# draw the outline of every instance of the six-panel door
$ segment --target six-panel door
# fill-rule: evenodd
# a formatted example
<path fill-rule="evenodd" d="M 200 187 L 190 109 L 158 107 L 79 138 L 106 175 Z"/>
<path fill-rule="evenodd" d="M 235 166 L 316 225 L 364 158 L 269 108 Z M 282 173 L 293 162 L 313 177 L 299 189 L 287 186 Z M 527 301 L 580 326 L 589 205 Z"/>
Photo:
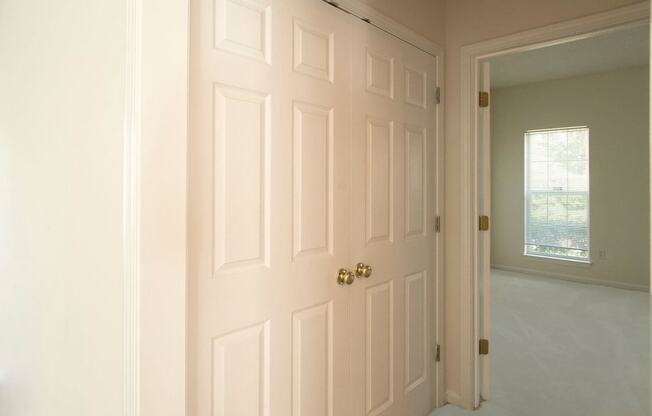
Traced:
<path fill-rule="evenodd" d="M 188 395 L 189 414 L 219 416 L 265 416 L 276 415 L 323 416 L 344 415 L 348 410 L 349 327 L 347 317 L 349 292 L 335 281 L 337 270 L 349 263 L 349 167 L 350 127 L 349 26 L 336 9 L 317 1 L 287 0 L 199 0 L 191 2 L 191 56 L 189 256 L 189 350 Z"/>
<path fill-rule="evenodd" d="M 373 416 L 381 415 L 410 416 L 427 415 L 434 406 L 435 382 L 435 214 L 435 139 L 436 135 L 435 98 L 436 62 L 433 57 L 372 26 L 353 23 L 352 75 L 352 154 L 355 161 L 352 166 L 352 192 L 356 203 L 352 204 L 351 251 L 353 261 L 371 265 L 374 273 L 368 278 L 360 278 L 352 287 L 351 315 L 352 335 L 352 386 L 355 414 Z"/>

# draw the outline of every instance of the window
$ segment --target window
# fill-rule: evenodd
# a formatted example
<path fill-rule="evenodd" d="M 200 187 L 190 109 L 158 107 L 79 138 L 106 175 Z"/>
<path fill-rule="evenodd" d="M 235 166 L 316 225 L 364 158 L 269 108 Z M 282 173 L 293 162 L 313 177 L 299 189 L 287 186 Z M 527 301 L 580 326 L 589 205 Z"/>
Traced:
<path fill-rule="evenodd" d="M 586 126 L 560 129 L 529 131 L 525 134 L 525 243 L 524 252 L 528 255 L 570 260 L 589 261 L 589 130 Z"/>

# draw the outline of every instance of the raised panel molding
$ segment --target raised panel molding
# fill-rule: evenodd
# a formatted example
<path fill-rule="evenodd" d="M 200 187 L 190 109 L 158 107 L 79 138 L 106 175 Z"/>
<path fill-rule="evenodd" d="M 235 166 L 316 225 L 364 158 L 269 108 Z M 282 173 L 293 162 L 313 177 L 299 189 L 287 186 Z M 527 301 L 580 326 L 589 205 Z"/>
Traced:
<path fill-rule="evenodd" d="M 271 64 L 271 7 L 270 0 L 215 0 L 214 33 L 214 47 L 225 51 Z"/>
<path fill-rule="evenodd" d="M 294 68 L 295 71 L 312 77 L 334 83 L 334 34 L 321 31 L 302 22 L 294 19 L 294 46 L 293 50 Z"/>
<path fill-rule="evenodd" d="M 293 246 L 294 256 L 324 253 L 333 254 L 333 153 L 333 109 L 327 107 L 301 102 L 294 102 L 294 126 L 293 175 L 294 179 L 293 204 Z"/>
<path fill-rule="evenodd" d="M 214 338 L 212 344 L 213 363 L 212 374 L 212 416 L 250 415 L 255 416 L 270 416 L 270 322 L 268 321 Z"/>
<path fill-rule="evenodd" d="M 219 84 L 214 87 L 214 200 L 213 214 L 214 226 L 213 258 L 215 272 L 251 266 L 269 266 L 270 186 L 270 96 L 266 94 Z"/>
<path fill-rule="evenodd" d="M 333 320 L 332 301 L 293 313 L 292 323 L 292 396 L 293 400 L 292 411 L 293 416 L 333 416 Z"/>
<path fill-rule="evenodd" d="M 366 243 L 383 242 L 393 242 L 394 215 L 394 122 L 386 120 L 367 118 L 366 135 L 366 231 Z"/>
<path fill-rule="evenodd" d="M 427 98 L 427 72 L 413 68 L 405 64 L 405 99 L 406 103 L 414 105 L 425 109 L 427 105 L 426 96 Z"/>
<path fill-rule="evenodd" d="M 406 126 L 405 131 L 405 176 L 406 180 L 405 197 L 405 231 L 406 237 L 422 236 L 426 236 L 427 204 L 427 150 L 426 129 L 417 127 Z"/>
<path fill-rule="evenodd" d="M 393 404 L 394 398 L 394 294 L 393 281 L 366 288 L 366 328 L 365 332 L 366 342 L 365 384 L 366 396 L 366 415 L 375 416 L 381 413 Z"/>
<path fill-rule="evenodd" d="M 427 298 L 426 275 L 425 270 L 417 273 L 406 276 L 405 281 L 405 387 L 406 393 L 411 391 L 427 380 Z"/>
<path fill-rule="evenodd" d="M 366 87 L 368 91 L 391 99 L 394 99 L 394 58 L 386 56 L 380 53 L 368 50 L 367 49 L 366 62 Z"/>

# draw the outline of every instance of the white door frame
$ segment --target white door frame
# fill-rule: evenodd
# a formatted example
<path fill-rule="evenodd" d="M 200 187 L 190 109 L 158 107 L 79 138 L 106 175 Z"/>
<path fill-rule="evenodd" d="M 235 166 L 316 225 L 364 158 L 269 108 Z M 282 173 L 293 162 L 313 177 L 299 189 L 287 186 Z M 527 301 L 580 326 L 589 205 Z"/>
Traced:
<path fill-rule="evenodd" d="M 124 370 L 124 416 L 184 416 L 186 412 L 186 251 L 188 106 L 189 0 L 127 0 L 125 44 L 126 62 L 123 199 L 124 217 Z M 356 0 L 339 0 L 341 6 L 367 17 L 376 25 L 406 40 L 437 58 L 437 86 L 442 86 L 444 78 L 444 48 Z M 437 213 L 443 213 L 444 181 L 444 123 L 443 104 L 437 107 Z M 444 322 L 443 269 L 444 264 L 443 246 L 444 236 L 442 232 L 437 235 L 437 261 L 436 284 L 438 293 L 437 342 L 443 346 Z M 437 370 L 437 407 L 445 404 L 444 355 Z"/>
<path fill-rule="evenodd" d="M 460 132 L 461 151 L 460 170 L 461 208 L 462 219 L 460 234 L 460 272 L 461 282 L 460 299 L 447 301 L 460 301 L 461 313 L 460 319 L 462 358 L 461 373 L 462 391 L 470 392 L 469 397 L 461 397 L 461 403 L 470 408 L 478 407 L 480 403 L 479 346 L 480 313 L 479 308 L 478 229 L 477 231 L 479 198 L 477 183 L 482 179 L 478 171 L 478 112 L 477 99 L 479 91 L 478 78 L 480 64 L 483 60 L 501 55 L 532 50 L 596 36 L 649 22 L 650 12 L 650 2 L 643 2 L 601 13 L 469 45 L 461 48 L 461 105 Z"/>
<path fill-rule="evenodd" d="M 186 320 L 186 169 L 188 86 L 188 0 L 126 0 L 125 38 L 115 42 L 124 41 L 126 61 L 123 173 L 124 315 L 123 416 L 179 416 L 185 414 L 186 344 L 185 332 Z"/>

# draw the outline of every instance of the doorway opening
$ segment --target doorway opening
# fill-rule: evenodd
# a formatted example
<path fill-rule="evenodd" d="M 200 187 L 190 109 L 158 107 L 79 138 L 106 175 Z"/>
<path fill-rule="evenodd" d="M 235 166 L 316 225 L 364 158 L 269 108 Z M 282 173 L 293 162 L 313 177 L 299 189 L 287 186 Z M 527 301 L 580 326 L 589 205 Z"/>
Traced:
<path fill-rule="evenodd" d="M 526 35 L 469 47 L 462 53 L 471 82 L 466 85 L 470 105 L 467 112 L 472 160 L 470 175 L 474 186 L 469 197 L 470 214 L 478 228 L 470 230 L 472 259 L 473 353 L 476 407 L 491 398 L 484 410 L 488 414 L 498 408 L 504 414 L 538 414 L 535 409 L 556 410 L 561 414 L 609 408 L 615 413 L 649 414 L 649 355 L 648 324 L 649 290 L 649 27 L 647 15 L 607 25 L 603 22 L 591 27 L 586 21 L 557 26 Z M 489 342 L 492 354 L 481 351 Z M 613 388 L 613 377 L 619 377 L 618 388 Z"/>

